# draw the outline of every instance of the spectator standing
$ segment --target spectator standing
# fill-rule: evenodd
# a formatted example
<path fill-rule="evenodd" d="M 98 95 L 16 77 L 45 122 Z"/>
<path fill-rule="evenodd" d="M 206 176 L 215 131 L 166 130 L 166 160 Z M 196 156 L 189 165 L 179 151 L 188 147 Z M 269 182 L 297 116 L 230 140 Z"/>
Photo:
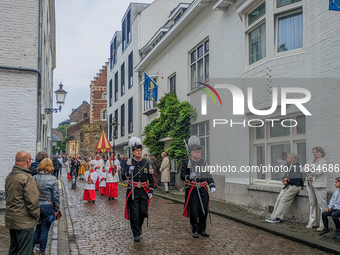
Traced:
<path fill-rule="evenodd" d="M 57 157 L 58 156 L 53 156 L 53 160 L 52 161 L 54 169 L 55 170 L 51 173 L 58 179 L 59 173 L 59 161 Z"/>
<path fill-rule="evenodd" d="M 60 155 L 58 156 L 59 166 L 59 173 L 61 176 L 62 172 L 62 166 L 64 162 L 64 160 L 62 156 Z"/>
<path fill-rule="evenodd" d="M 335 178 L 335 188 L 337 189 L 333 194 L 328 206 L 328 207 L 322 214 L 322 218 L 324 225 L 324 230 L 318 235 L 324 235 L 330 232 L 328 222 L 328 216 L 331 216 L 333 220 L 336 227 L 335 234 L 331 237 L 335 238 L 339 238 L 340 236 L 340 222 L 338 217 L 340 217 L 340 177 Z"/>
<path fill-rule="evenodd" d="M 326 198 L 327 194 L 326 186 L 327 184 L 323 166 L 327 166 L 327 162 L 324 158 L 326 154 L 322 147 L 313 147 L 312 151 L 314 158 L 305 168 L 301 168 L 306 172 L 307 188 L 310 206 L 309 224 L 305 228 L 312 228 L 315 226 L 319 226 L 316 231 L 322 231 L 324 228 L 322 218 L 319 220 L 317 216 L 317 210 L 320 210 L 320 214 L 326 210 L 327 206 Z M 318 169 L 322 169 L 322 171 L 316 170 Z"/>
<path fill-rule="evenodd" d="M 39 192 L 29 170 L 31 163 L 31 155 L 27 152 L 21 151 L 16 154 L 15 164 L 11 172 L 7 177 L 5 181 L 6 208 L 5 221 L 6 226 L 10 231 L 10 242 L 9 255 L 20 254 L 29 255 L 32 251 L 34 228 L 38 222 L 40 214 L 38 197 L 39 199 Z"/>
<path fill-rule="evenodd" d="M 76 182 L 78 175 L 79 168 L 80 166 L 80 162 L 78 158 L 78 156 L 74 156 L 76 157 L 73 159 L 72 158 L 71 165 L 71 174 L 70 172 L 71 179 L 74 174 L 75 177 L 75 182 Z"/>
<path fill-rule="evenodd" d="M 48 153 L 44 151 L 41 151 L 37 153 L 35 158 L 35 162 L 32 163 L 30 169 L 29 169 L 31 172 L 32 176 L 36 175 L 37 173 L 38 175 L 37 168 L 38 166 L 41 161 L 45 158 L 49 158 Z"/>
<path fill-rule="evenodd" d="M 163 193 L 169 193 L 169 189 L 170 175 L 170 162 L 168 157 L 167 156 L 166 152 L 162 152 L 161 155 L 163 159 L 161 165 L 160 169 L 159 170 L 161 174 L 161 182 L 162 182 L 164 186 L 164 190 Z"/>
<path fill-rule="evenodd" d="M 150 155 L 151 161 L 150 163 L 153 170 L 154 187 L 154 189 L 157 189 L 158 177 L 159 173 L 159 169 L 160 167 L 157 159 L 156 158 L 154 153 L 153 153 Z"/>
<path fill-rule="evenodd" d="M 39 255 L 45 255 L 45 251 L 48 238 L 48 233 L 50 229 L 51 223 L 54 221 L 50 219 L 52 214 L 54 218 L 54 212 L 58 211 L 60 210 L 59 197 L 59 191 L 58 182 L 56 178 L 51 174 L 55 171 L 51 160 L 46 158 L 42 160 L 37 169 L 39 174 L 34 177 L 37 186 L 40 193 L 39 197 L 40 207 L 40 224 L 38 224 L 34 233 L 33 244 L 32 248 L 34 249 L 34 246 L 39 243 L 40 244 L 39 249 L 40 250 Z"/>

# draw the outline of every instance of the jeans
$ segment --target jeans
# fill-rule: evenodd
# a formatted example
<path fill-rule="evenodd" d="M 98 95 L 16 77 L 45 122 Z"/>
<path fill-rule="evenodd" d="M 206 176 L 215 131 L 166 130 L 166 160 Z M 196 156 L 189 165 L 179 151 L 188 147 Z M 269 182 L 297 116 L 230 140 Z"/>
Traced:
<path fill-rule="evenodd" d="M 333 220 L 337 230 L 340 230 L 340 223 L 338 217 L 340 217 L 340 210 L 331 209 L 329 212 L 325 212 L 325 210 L 322 214 L 322 219 L 324 224 L 324 228 L 328 229 L 329 228 L 328 223 L 328 216 L 331 216 Z"/>
<path fill-rule="evenodd" d="M 49 205 L 40 205 L 40 215 L 41 223 L 36 226 L 36 229 L 34 233 L 33 244 L 33 248 L 38 242 L 40 245 L 40 251 L 45 251 L 48 238 L 48 233 L 50 229 L 51 224 L 48 220 L 48 216 L 52 214 L 54 210 L 51 204 L 47 204 Z"/>
<path fill-rule="evenodd" d="M 34 228 L 30 228 L 28 229 L 10 229 L 10 237 L 11 241 L 10 242 L 9 255 L 30 255 L 32 252 L 32 244 L 33 240 Z"/>

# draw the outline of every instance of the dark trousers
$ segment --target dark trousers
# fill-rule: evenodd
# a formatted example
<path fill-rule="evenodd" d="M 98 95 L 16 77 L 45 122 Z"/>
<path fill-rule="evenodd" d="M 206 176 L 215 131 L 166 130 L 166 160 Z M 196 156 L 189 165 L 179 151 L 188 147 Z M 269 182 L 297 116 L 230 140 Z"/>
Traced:
<path fill-rule="evenodd" d="M 128 206 L 130 213 L 130 224 L 132 232 L 134 237 L 136 236 L 140 236 L 140 235 L 145 217 L 147 217 L 148 201 L 148 197 L 144 189 L 142 188 L 135 188 L 134 191 L 134 200 L 132 200 L 132 193 L 130 196 L 128 200 Z M 127 195 L 129 194 L 130 190 L 131 189 L 127 189 Z"/>
<path fill-rule="evenodd" d="M 157 177 L 157 173 L 155 170 L 153 173 L 154 187 L 155 189 L 157 186 L 157 180 L 158 182 Z"/>
<path fill-rule="evenodd" d="M 32 247 L 34 231 L 34 228 L 30 228 L 28 229 L 10 229 L 10 238 L 11 238 L 9 251 L 9 255 L 31 255 L 32 251 Z"/>
<path fill-rule="evenodd" d="M 32 248 L 38 243 L 40 244 L 40 251 L 45 251 L 48 238 L 48 233 L 50 229 L 51 224 L 48 220 L 48 216 L 55 212 L 52 206 L 53 205 L 48 204 L 50 205 L 40 205 L 40 216 L 41 224 L 38 224 L 34 233 L 33 243 Z"/>
<path fill-rule="evenodd" d="M 62 175 L 62 164 L 60 164 L 59 167 L 59 174 Z"/>
<path fill-rule="evenodd" d="M 339 216 L 340 218 L 340 210 L 331 209 L 329 212 L 325 212 L 325 210 L 322 214 L 322 219 L 324 224 L 324 228 L 329 228 L 328 221 L 328 216 L 331 216 L 333 220 L 337 230 L 340 230 L 340 222 L 338 218 Z"/>
<path fill-rule="evenodd" d="M 204 231 L 205 233 L 206 226 L 206 222 L 208 210 L 208 204 L 209 196 L 207 192 L 203 186 L 199 189 L 204 209 L 205 213 L 205 216 L 203 213 L 201 205 L 199 199 L 196 186 L 195 188 L 194 186 L 190 196 L 188 204 L 190 213 L 190 221 L 192 228 L 192 232 L 198 232 L 200 233 Z M 186 189 L 186 199 L 187 197 L 190 189 L 188 189 L 190 188 Z"/>
<path fill-rule="evenodd" d="M 55 169 L 53 175 L 58 179 L 59 174 L 59 170 L 57 169 L 56 171 Z"/>

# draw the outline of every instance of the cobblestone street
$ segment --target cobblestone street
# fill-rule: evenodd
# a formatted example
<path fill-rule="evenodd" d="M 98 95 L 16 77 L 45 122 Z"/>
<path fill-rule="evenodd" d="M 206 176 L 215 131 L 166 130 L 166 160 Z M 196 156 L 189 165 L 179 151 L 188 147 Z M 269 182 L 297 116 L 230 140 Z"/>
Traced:
<path fill-rule="evenodd" d="M 125 196 L 126 188 L 119 184 L 119 198 L 114 201 L 109 201 L 97 191 L 97 201 L 93 204 L 82 201 L 84 181 L 78 181 L 76 190 L 71 190 L 71 182 L 67 180 L 65 172 L 62 178 L 63 187 L 66 192 L 65 208 L 67 219 L 69 242 L 71 254 L 262 254 L 291 254 L 293 250 L 295 254 L 328 254 L 326 253 L 255 228 L 249 227 L 219 216 L 211 214 L 212 225 L 208 223 L 207 232 L 211 234 L 210 239 L 200 236 L 197 240 L 192 237 L 188 218 L 182 216 L 183 205 L 155 196 L 151 199 L 149 225 L 144 222 L 143 233 L 140 243 L 134 243 L 129 223 L 124 217 Z"/>

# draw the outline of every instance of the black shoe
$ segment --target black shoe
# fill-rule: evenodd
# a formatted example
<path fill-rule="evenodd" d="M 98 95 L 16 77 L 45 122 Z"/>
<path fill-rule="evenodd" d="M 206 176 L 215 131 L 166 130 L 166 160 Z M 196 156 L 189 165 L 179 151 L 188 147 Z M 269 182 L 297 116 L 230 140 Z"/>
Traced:
<path fill-rule="evenodd" d="M 336 229 L 334 234 L 333 234 L 332 238 L 339 238 L 340 236 L 340 230 Z"/>
<path fill-rule="evenodd" d="M 204 237 L 209 237 L 210 235 L 204 231 L 200 234 Z"/>
<path fill-rule="evenodd" d="M 112 198 L 108 197 L 108 201 L 112 200 L 110 199 Z"/>
<path fill-rule="evenodd" d="M 194 232 L 193 235 L 194 238 L 198 238 L 199 237 L 197 232 Z"/>
<path fill-rule="evenodd" d="M 139 242 L 140 240 L 140 236 L 135 236 L 134 239 L 135 242 Z"/>
<path fill-rule="evenodd" d="M 111 200 L 115 200 L 114 196 L 113 198 L 112 196 Z"/>
<path fill-rule="evenodd" d="M 320 236 L 330 233 L 330 230 L 326 228 L 321 232 L 319 234 Z"/>

